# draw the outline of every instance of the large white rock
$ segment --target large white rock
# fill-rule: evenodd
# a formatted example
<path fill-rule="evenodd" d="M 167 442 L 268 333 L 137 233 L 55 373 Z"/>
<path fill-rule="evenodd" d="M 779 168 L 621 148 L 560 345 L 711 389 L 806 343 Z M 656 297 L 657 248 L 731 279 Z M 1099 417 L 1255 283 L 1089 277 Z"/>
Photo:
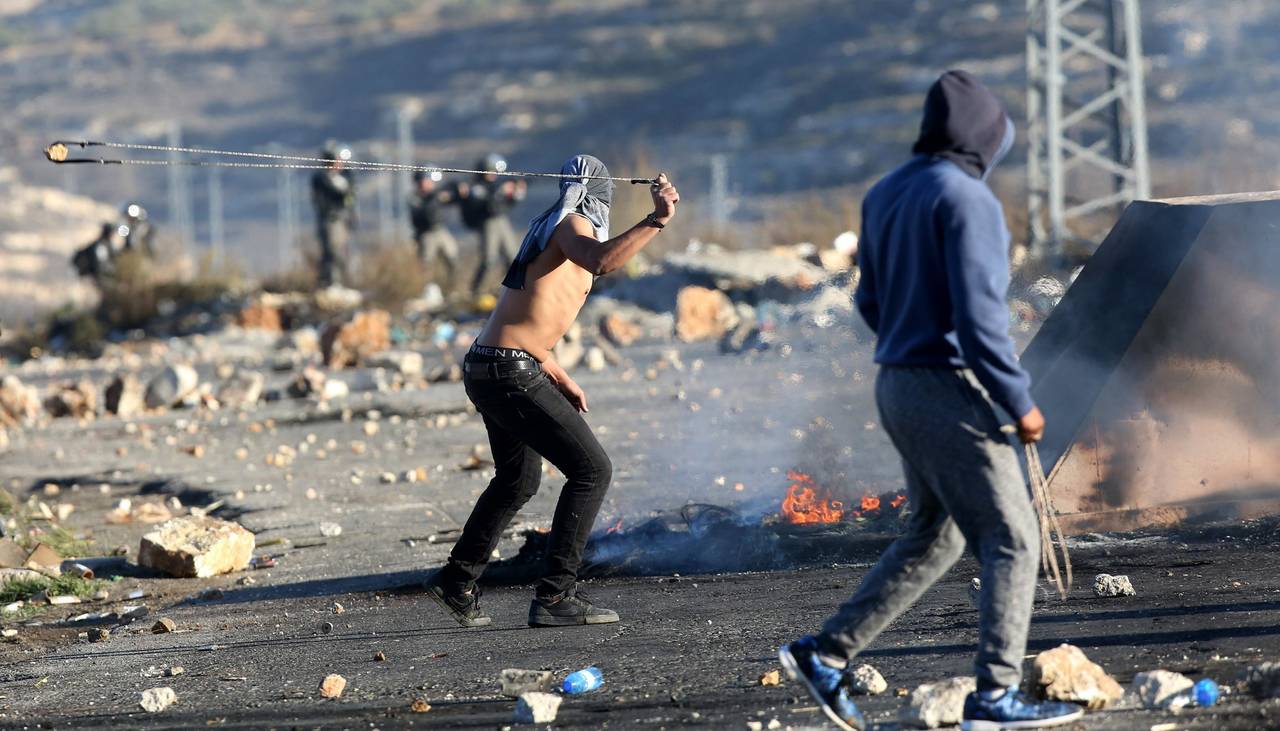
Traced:
<path fill-rule="evenodd" d="M 1031 682 L 1040 697 L 1053 700 L 1081 703 L 1094 710 L 1105 708 L 1120 700 L 1124 694 L 1124 689 L 1098 665 L 1089 660 L 1080 648 L 1067 644 L 1063 644 L 1055 648 L 1039 653 L 1032 664 Z"/>
<path fill-rule="evenodd" d="M 138 558 L 139 565 L 155 569 L 175 577 L 207 577 L 241 570 L 249 565 L 255 545 L 255 535 L 238 524 L 209 517 L 190 516 L 169 520 L 142 537 Z"/>
<path fill-rule="evenodd" d="M 920 685 L 910 694 L 909 705 L 899 711 L 899 721 L 905 725 L 920 728 L 934 728 L 959 724 L 963 717 L 963 708 L 965 699 L 968 694 L 976 691 L 976 679 L 972 677 L 956 677 L 941 682 Z"/>
<path fill-rule="evenodd" d="M 104 393 L 105 408 L 107 412 L 123 418 L 130 418 L 142 413 L 145 409 L 144 386 L 133 374 L 120 374 L 115 377 Z"/>
<path fill-rule="evenodd" d="M 165 710 L 178 701 L 175 691 L 169 687 L 159 687 L 146 690 L 141 693 L 139 704 L 147 713 L 157 713 Z"/>
<path fill-rule="evenodd" d="M 552 693 L 536 692 L 528 692 L 519 696 L 514 716 L 515 722 L 521 724 L 536 724 L 551 723 L 555 721 L 559 706 L 562 700 L 560 696 Z"/>
<path fill-rule="evenodd" d="M 216 395 L 217 400 L 225 407 L 235 409 L 255 405 L 261 398 L 265 382 L 264 374 L 253 371 L 238 371 L 220 385 Z"/>
<path fill-rule="evenodd" d="M 865 695 L 874 695 L 882 693 L 888 688 L 887 683 L 880 672 L 872 665 L 864 663 L 848 669 L 846 674 L 850 687 L 854 693 Z"/>
<path fill-rule="evenodd" d="M 148 385 L 145 394 L 145 405 L 150 409 L 174 406 L 195 391 L 199 383 L 198 375 L 193 367 L 183 364 L 175 364 L 167 367 L 153 378 Z"/>
<path fill-rule="evenodd" d="M 1128 576 L 1120 575 L 1097 574 L 1094 581 L 1094 594 L 1101 597 L 1136 596 L 1136 592 Z"/>

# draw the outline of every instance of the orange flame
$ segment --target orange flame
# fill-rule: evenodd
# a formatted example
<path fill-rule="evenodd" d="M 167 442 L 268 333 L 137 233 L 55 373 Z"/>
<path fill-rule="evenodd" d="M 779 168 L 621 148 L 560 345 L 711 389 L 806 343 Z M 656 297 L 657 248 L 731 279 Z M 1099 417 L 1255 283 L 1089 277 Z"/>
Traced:
<path fill-rule="evenodd" d="M 861 498 L 861 511 L 866 512 L 875 511 L 880 509 L 881 503 L 880 498 L 870 495 L 866 495 Z"/>
<path fill-rule="evenodd" d="M 904 495 L 899 495 L 890 500 L 890 508 L 896 509 L 900 507 L 907 502 L 907 497 Z"/>
<path fill-rule="evenodd" d="M 606 530 L 606 534 L 612 534 L 618 532 L 621 528 L 623 524 L 623 519 L 619 518 L 615 524 Z"/>
<path fill-rule="evenodd" d="M 844 516 L 843 503 L 825 498 L 819 498 L 815 483 L 809 475 L 795 471 L 788 471 L 788 478 L 794 481 L 781 505 L 781 515 L 790 524 L 809 524 L 832 523 L 842 520 Z"/>

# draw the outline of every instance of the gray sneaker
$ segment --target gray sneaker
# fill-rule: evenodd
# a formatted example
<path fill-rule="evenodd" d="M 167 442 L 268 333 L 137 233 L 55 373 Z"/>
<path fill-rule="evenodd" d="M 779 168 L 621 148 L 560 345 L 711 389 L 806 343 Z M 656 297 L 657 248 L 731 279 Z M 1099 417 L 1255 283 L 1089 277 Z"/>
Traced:
<path fill-rule="evenodd" d="M 615 611 L 594 606 L 581 592 L 574 589 L 557 598 L 535 598 L 531 604 L 528 621 L 530 627 L 570 626 L 615 623 L 619 621 L 619 616 Z"/>

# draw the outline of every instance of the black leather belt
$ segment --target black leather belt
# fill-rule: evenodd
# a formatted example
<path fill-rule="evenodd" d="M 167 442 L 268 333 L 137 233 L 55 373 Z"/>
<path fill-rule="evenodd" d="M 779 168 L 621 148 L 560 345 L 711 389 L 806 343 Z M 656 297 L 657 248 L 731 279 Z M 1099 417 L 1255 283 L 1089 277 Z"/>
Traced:
<path fill-rule="evenodd" d="M 540 365 L 537 361 L 530 359 L 518 359 L 514 360 L 487 363 L 481 362 L 463 362 L 465 376 L 475 380 L 493 380 L 507 378 L 519 372 L 541 370 Z"/>

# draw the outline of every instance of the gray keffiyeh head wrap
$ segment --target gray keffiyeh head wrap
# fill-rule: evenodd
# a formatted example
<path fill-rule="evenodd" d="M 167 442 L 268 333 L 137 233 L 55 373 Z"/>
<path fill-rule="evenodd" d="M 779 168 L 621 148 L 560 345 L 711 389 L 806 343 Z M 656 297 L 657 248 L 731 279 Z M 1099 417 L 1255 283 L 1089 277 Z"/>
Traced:
<path fill-rule="evenodd" d="M 583 215 L 592 225 L 597 239 L 604 242 L 608 237 L 610 208 L 614 184 L 612 180 L 597 179 L 567 178 L 560 183 L 560 195 L 556 203 L 531 221 L 527 234 L 503 282 L 504 287 L 523 290 L 527 267 L 546 247 L 555 229 L 564 218 L 571 214 Z M 602 161 L 590 155 L 576 155 L 565 162 L 560 171 L 564 175 L 609 177 L 609 171 Z"/>

